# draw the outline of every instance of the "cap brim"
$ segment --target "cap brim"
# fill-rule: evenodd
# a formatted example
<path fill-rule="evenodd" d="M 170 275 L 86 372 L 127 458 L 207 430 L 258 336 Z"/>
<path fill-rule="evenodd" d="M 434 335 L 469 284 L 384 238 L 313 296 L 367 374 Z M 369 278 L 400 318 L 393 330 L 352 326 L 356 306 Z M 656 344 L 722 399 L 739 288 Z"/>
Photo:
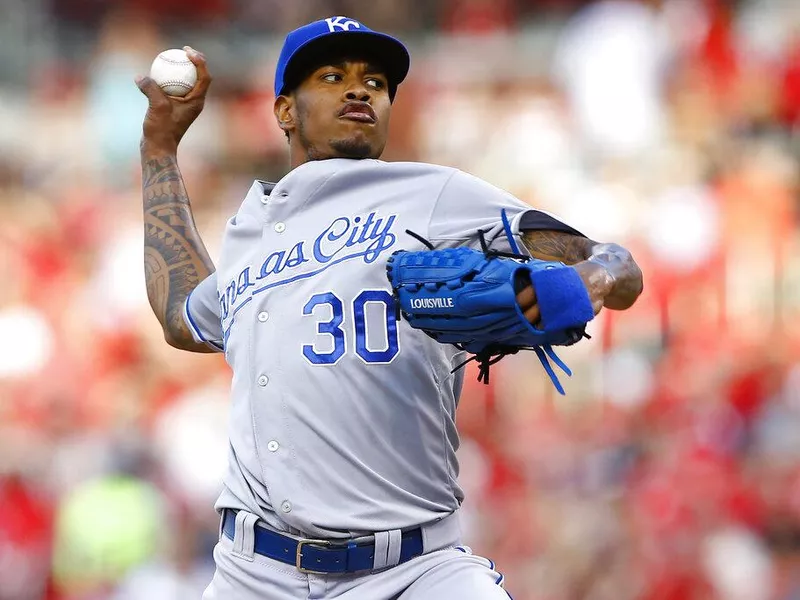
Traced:
<path fill-rule="evenodd" d="M 393 97 L 397 87 L 407 76 L 410 65 L 409 53 L 403 44 L 391 36 L 377 32 L 355 30 L 313 38 L 298 48 L 287 65 L 284 74 L 284 85 L 280 92 L 282 94 L 287 93 L 296 87 L 310 71 L 331 59 L 344 56 L 358 57 L 374 62 L 383 69 L 390 85 L 390 95 Z"/>

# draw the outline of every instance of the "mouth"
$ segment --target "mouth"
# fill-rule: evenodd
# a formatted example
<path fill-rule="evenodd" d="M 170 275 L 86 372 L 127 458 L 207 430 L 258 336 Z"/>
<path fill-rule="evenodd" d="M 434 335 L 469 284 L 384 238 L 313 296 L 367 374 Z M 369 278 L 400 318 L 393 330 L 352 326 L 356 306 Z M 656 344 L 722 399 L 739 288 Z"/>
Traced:
<path fill-rule="evenodd" d="M 339 114 L 339 118 L 365 123 L 373 124 L 376 123 L 377 119 L 373 109 L 368 103 L 362 102 L 348 102 L 342 109 Z"/>

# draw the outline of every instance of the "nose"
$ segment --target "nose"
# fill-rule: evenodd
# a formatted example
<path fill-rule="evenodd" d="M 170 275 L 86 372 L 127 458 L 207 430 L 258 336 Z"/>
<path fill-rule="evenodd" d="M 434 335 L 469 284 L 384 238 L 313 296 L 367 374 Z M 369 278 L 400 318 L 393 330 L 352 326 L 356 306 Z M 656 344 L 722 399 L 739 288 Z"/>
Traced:
<path fill-rule="evenodd" d="M 358 82 L 349 87 L 346 92 L 346 101 L 358 101 L 367 102 L 372 98 L 369 90 L 363 82 Z"/>

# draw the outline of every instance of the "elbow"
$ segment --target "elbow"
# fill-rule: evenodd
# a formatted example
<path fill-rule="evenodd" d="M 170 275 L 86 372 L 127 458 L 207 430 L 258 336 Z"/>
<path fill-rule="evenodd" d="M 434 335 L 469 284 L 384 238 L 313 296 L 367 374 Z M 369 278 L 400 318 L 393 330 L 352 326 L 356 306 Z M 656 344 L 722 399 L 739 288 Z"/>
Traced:
<path fill-rule="evenodd" d="M 629 307 L 633 305 L 642 293 L 644 288 L 643 275 L 641 268 L 639 267 L 637 263 L 632 261 L 632 285 L 633 291 Z"/>
<path fill-rule="evenodd" d="M 609 297 L 605 300 L 604 307 L 613 310 L 626 310 L 632 307 L 641 294 L 642 289 L 640 287 L 639 290 L 621 295 Z"/>
<path fill-rule="evenodd" d="M 164 328 L 163 334 L 164 338 L 168 345 L 174 348 L 181 349 L 181 344 L 179 340 L 168 330 Z"/>
<path fill-rule="evenodd" d="M 195 345 L 194 340 L 186 340 L 184 336 L 174 335 L 176 334 L 165 327 L 163 331 L 165 342 L 172 347 L 181 350 L 186 350 Z"/>
<path fill-rule="evenodd" d="M 178 310 L 178 305 L 182 308 L 183 302 L 177 304 L 173 310 L 169 310 L 163 319 L 159 319 L 161 323 L 164 338 L 168 345 L 176 349 L 185 350 L 191 349 L 196 343 L 191 332 L 185 324 L 182 310 Z"/>
<path fill-rule="evenodd" d="M 624 278 L 616 288 L 612 294 L 607 297 L 603 307 L 614 310 L 626 310 L 632 307 L 643 292 L 643 275 L 641 270 L 635 262 L 632 262 L 628 276 Z"/>
<path fill-rule="evenodd" d="M 164 327 L 164 337 L 167 344 L 176 349 L 196 353 L 211 353 L 221 351 L 219 347 L 197 342 L 188 330 L 180 330 L 177 332 L 172 331 Z"/>

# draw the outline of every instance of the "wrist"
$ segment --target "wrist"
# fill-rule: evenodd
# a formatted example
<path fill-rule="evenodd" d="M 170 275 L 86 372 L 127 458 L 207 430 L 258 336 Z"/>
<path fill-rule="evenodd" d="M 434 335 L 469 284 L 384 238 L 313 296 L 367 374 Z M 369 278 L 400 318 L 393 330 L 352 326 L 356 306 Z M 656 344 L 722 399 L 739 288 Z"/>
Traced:
<path fill-rule="evenodd" d="M 176 157 L 177 153 L 177 144 L 169 141 L 159 141 L 143 137 L 140 143 L 140 153 L 143 160 L 149 160 L 168 157 Z"/>

